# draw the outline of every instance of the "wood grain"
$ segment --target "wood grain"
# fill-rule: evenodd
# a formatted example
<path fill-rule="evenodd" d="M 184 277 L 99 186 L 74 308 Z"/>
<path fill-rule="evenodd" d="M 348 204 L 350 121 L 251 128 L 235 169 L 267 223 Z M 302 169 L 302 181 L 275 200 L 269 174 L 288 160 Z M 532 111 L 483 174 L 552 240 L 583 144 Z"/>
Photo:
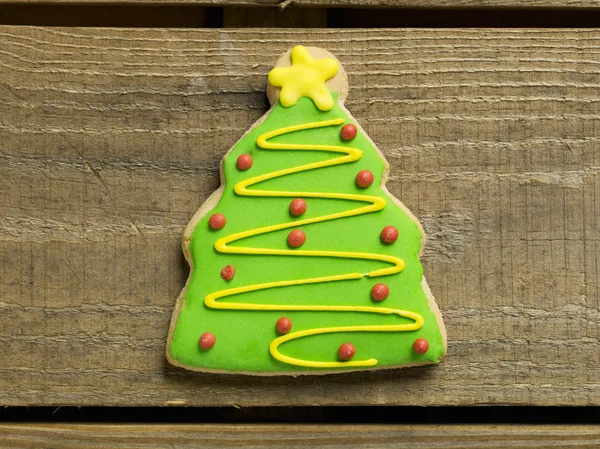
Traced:
<path fill-rule="evenodd" d="M 327 448 L 388 449 L 410 447 L 415 449 L 436 447 L 441 449 L 482 448 L 511 448 L 522 449 L 534 447 L 541 449 L 564 447 L 579 449 L 596 448 L 600 445 L 600 426 L 594 425 L 563 426 L 553 425 L 532 426 L 514 425 L 269 425 L 257 424 L 213 425 L 184 425 L 178 424 L 158 425 L 62 424 L 0 424 L 0 444 L 13 449 L 52 449 L 101 448 L 110 447 L 114 449 L 140 447 L 147 449 L 220 448 L 226 447 L 287 449 L 296 447 L 309 448 Z"/>
<path fill-rule="evenodd" d="M 290 0 L 151 0 L 56 0 L 10 0 L 10 4 L 144 4 L 178 5 L 189 4 L 216 6 L 262 6 L 282 8 L 295 7 L 355 7 L 370 8 L 374 7 L 395 8 L 411 7 L 416 8 L 596 8 L 600 6 L 597 0 Z"/>
<path fill-rule="evenodd" d="M 2 27 L 0 31 L 0 215 L 0 403 L 6 405 L 178 405 L 485 404 L 600 405 L 600 315 L 597 238 L 600 224 L 595 198 L 600 193 L 599 160 L 600 121 L 599 106 L 600 30 L 229 30 L 102 29 Z M 352 88 L 346 105 L 386 155 L 392 167 L 388 188 L 420 218 L 429 236 L 424 255 L 425 273 L 444 315 L 450 341 L 448 357 L 436 367 L 311 378 L 257 378 L 189 373 L 167 365 L 163 353 L 171 311 L 188 272 L 180 250 L 181 232 L 192 215 L 218 185 L 218 167 L 222 155 L 266 109 L 265 76 L 280 54 L 298 42 L 328 48 L 343 62 Z"/>

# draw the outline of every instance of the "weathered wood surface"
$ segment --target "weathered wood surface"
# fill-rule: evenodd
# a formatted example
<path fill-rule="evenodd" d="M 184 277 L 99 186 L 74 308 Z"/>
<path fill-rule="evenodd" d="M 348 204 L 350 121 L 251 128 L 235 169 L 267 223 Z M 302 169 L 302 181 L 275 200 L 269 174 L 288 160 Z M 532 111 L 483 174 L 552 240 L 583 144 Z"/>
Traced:
<path fill-rule="evenodd" d="M 0 445 L 14 449 L 55 449 L 100 448 L 129 449 L 135 447 L 147 449 L 221 448 L 225 447 L 286 449 L 295 447 L 340 449 L 350 447 L 358 449 L 429 448 L 434 447 L 442 449 L 481 448 L 511 448 L 522 449 L 534 447 L 541 449 L 564 447 L 580 449 L 600 447 L 600 426 L 565 426 L 545 425 L 541 426 L 505 425 L 270 425 L 237 424 L 233 425 L 172 425 L 42 424 L 0 424 Z"/>
<path fill-rule="evenodd" d="M 600 31 L 596 30 L 398 30 L 322 31 L 251 30 L 53 29 L 0 27 L 0 325 L 0 404 L 149 405 L 501 404 L 576 405 L 600 404 L 600 314 L 598 264 L 600 126 Z M 258 378 L 190 373 L 168 366 L 163 353 L 172 307 L 188 273 L 180 247 L 182 230 L 192 215 L 219 183 L 218 169 L 221 156 L 266 109 L 264 90 L 267 72 L 280 54 L 298 42 L 326 47 L 339 57 L 349 75 L 351 89 L 347 106 L 391 162 L 390 190 L 420 218 L 429 236 L 424 255 L 425 272 L 445 318 L 450 344 L 447 358 L 439 367 L 303 378 Z"/>
<path fill-rule="evenodd" d="M 597 0 L 290 0 L 146 0 L 17 0 L 9 0 L 13 4 L 138 4 L 190 4 L 216 6 L 262 6 L 282 8 L 293 7 L 355 7 L 370 8 L 374 7 L 389 8 L 401 8 L 405 7 L 422 8 L 599 8 L 600 4 Z"/>

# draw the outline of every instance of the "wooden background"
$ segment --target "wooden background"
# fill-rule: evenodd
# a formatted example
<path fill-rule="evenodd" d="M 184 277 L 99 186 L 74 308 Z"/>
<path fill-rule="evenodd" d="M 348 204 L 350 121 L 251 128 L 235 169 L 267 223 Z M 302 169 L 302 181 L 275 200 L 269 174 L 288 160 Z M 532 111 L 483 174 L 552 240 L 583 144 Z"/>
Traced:
<path fill-rule="evenodd" d="M 167 30 L 2 28 L 0 62 L 3 102 L 0 106 L 2 216 L 0 220 L 2 385 L 0 401 L 8 405 L 154 405 L 477 404 L 600 405 L 600 379 L 597 222 L 595 203 L 598 176 L 600 35 L 597 31 L 463 30 L 296 31 L 292 30 Z M 165 337 L 174 301 L 188 273 L 179 247 L 183 226 L 218 184 L 218 164 L 225 151 L 266 109 L 264 90 L 266 74 L 279 54 L 298 42 L 327 47 L 341 59 L 350 77 L 351 92 L 347 105 L 393 166 L 388 188 L 420 218 L 429 237 L 424 256 L 426 274 L 445 317 L 450 342 L 448 357 L 439 367 L 293 379 L 197 374 L 170 367 L 164 360 Z"/>
<path fill-rule="evenodd" d="M 416 425 L 373 425 L 369 426 L 353 425 L 211 425 L 139 425 L 9 424 L 0 427 L 0 442 L 12 448 L 23 449 L 107 448 L 120 449 L 142 448 L 147 449 L 191 449 L 196 448 L 211 449 L 237 447 L 245 449 L 260 448 L 286 449 L 298 447 L 306 449 L 328 448 L 339 449 L 350 446 L 357 449 L 392 449 L 409 447 L 416 449 L 436 448 L 447 449 L 465 448 L 492 449 L 512 448 L 523 449 L 534 447 L 538 449 L 553 449 L 565 447 L 580 449 L 596 449 L 600 444 L 600 431 L 598 426 L 539 426 L 535 427 L 518 425 L 454 426 Z"/>
<path fill-rule="evenodd" d="M 239 9 L 224 1 L 173 1 L 160 12 L 129 0 L 123 9 L 18 0 L 0 7 L 0 48 L 0 406 L 129 406 L 536 405 L 600 406 L 600 324 L 598 222 L 595 197 L 600 187 L 600 28 L 548 29 L 324 28 L 332 24 L 360 24 L 361 16 L 376 18 L 371 24 L 402 16 L 404 10 L 339 10 L 344 7 L 422 7 L 441 18 L 443 7 L 477 7 L 486 14 L 517 15 L 519 10 L 485 8 L 528 6 L 523 19 L 565 14 L 573 20 L 598 17 L 597 1 L 472 1 L 305 0 L 274 7 Z M 443 312 L 449 336 L 449 356 L 437 367 L 303 378 L 260 378 L 189 373 L 166 364 L 164 346 L 172 308 L 188 273 L 180 248 L 182 229 L 219 182 L 219 162 L 223 154 L 267 108 L 264 92 L 267 73 L 281 53 L 298 43 L 326 47 L 341 60 L 350 78 L 349 109 L 385 154 L 392 167 L 388 188 L 420 218 L 429 236 L 423 260 L 427 278 Z M 353 427 L 240 427 L 233 436 L 233 426 L 158 426 L 30 425 L 0 424 L 0 446 L 29 448 L 60 437 L 72 447 L 129 447 L 132 443 L 161 448 L 176 440 L 183 447 L 231 445 L 276 447 L 276 438 L 291 444 L 372 447 L 492 447 L 555 447 L 563 441 L 581 448 L 600 446 L 600 427 L 429 426 Z M 174 29 L 179 22 L 185 27 L 279 27 L 283 28 Z M 58 27 L 54 24 L 116 25 L 121 28 Z M 246 5 L 278 5 L 277 1 L 238 1 Z M 470 15 L 469 8 L 445 12 Z"/>
<path fill-rule="evenodd" d="M 399 8 L 413 7 L 422 8 L 473 8 L 477 7 L 494 8 L 531 8 L 540 9 L 557 8 L 561 9 L 586 8 L 596 8 L 600 6 L 596 0 L 289 0 L 158 0 L 85 0 L 53 0 L 49 1 L 39 0 L 10 0 L 10 4 L 93 4 L 142 4 L 189 5 L 194 4 L 206 6 L 222 6 L 227 7 L 248 6 L 277 7 L 281 9 L 288 7 L 348 7 L 371 8 L 382 8 L 386 7 Z"/>

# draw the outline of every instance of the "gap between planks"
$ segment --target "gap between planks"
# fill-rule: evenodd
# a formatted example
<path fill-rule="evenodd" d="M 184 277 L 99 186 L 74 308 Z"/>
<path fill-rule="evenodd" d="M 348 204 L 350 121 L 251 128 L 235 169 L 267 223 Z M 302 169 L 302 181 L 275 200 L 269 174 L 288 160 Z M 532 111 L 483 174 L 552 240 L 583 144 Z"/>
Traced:
<path fill-rule="evenodd" d="M 575 8 L 564 9 L 546 8 L 486 8 L 481 5 L 477 8 L 393 8 L 388 5 L 369 8 L 338 5 L 316 5 L 306 8 L 294 5 L 283 8 L 277 7 L 258 7 L 247 4 L 239 6 L 220 4 L 205 5 L 200 3 L 160 4 L 151 5 L 133 2 L 111 3 L 94 2 L 84 5 L 77 3 L 26 3 L 0 4 L 0 25 L 131 27 L 152 28 L 258 28 L 262 27 L 289 28 L 435 28 L 443 27 L 460 28 L 504 27 L 553 28 L 574 28 L 596 27 L 600 22 L 600 8 L 591 9 Z"/>

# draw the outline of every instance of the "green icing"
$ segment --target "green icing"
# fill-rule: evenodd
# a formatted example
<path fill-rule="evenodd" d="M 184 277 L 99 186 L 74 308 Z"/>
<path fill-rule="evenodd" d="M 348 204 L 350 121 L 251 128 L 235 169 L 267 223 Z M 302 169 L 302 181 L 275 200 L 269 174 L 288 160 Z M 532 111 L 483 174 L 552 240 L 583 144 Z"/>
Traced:
<path fill-rule="evenodd" d="M 318 257 L 263 256 L 220 254 L 214 248 L 215 241 L 226 235 L 259 227 L 297 220 L 289 214 L 290 198 L 240 197 L 233 192 L 233 186 L 241 180 L 282 169 L 341 156 L 336 153 L 304 151 L 277 151 L 260 149 L 256 144 L 257 137 L 266 132 L 288 126 L 343 117 L 348 122 L 354 122 L 337 103 L 331 111 L 319 111 L 310 99 L 302 98 L 291 109 L 278 105 L 271 110 L 266 120 L 243 138 L 225 158 L 223 168 L 226 182 L 222 196 L 216 208 L 201 219 L 192 233 L 190 247 L 194 266 L 169 347 L 170 357 L 182 365 L 202 369 L 238 372 L 303 372 L 324 370 L 290 365 L 278 361 L 269 354 L 269 344 L 276 337 L 275 322 L 282 316 L 288 316 L 293 324 L 292 331 L 322 327 L 363 325 L 401 324 L 403 317 L 354 312 L 272 311 L 245 311 L 208 309 L 202 302 L 207 294 L 225 289 L 281 280 L 298 279 L 356 272 L 364 273 L 387 266 L 379 262 Z M 400 273 L 390 276 L 270 289 L 234 296 L 223 300 L 249 303 L 323 305 L 365 305 L 397 308 L 419 313 L 426 323 L 420 330 L 407 332 L 357 332 L 324 334 L 297 339 L 280 346 L 280 353 L 307 360 L 337 361 L 337 349 L 343 342 L 351 341 L 357 350 L 354 360 L 379 359 L 376 368 L 414 363 L 437 362 L 444 355 L 444 345 L 440 330 L 421 285 L 422 269 L 418 256 L 422 238 L 419 228 L 380 188 L 385 163 L 362 133 L 349 143 L 340 138 L 341 125 L 295 132 L 275 138 L 271 142 L 346 145 L 363 149 L 363 157 L 356 162 L 294 174 L 264 182 L 251 188 L 275 190 L 354 193 L 380 196 L 388 200 L 383 211 L 303 226 L 308 239 L 301 249 L 363 252 L 394 255 L 406 261 L 406 268 Z M 301 219 L 352 209 L 365 204 L 348 201 L 306 198 L 308 209 Z M 287 229 L 234 242 L 231 246 L 244 246 L 287 249 Z M 387 283 L 391 295 L 380 304 L 370 299 L 371 286 L 380 282 Z M 365 190 L 355 186 L 355 175 L 362 169 L 371 170 L 376 178 L 374 184 Z M 380 230 L 387 225 L 397 226 L 400 236 L 393 245 L 384 245 L 380 240 Z M 198 345 L 199 336 L 206 331 L 216 334 L 216 344 L 210 351 L 202 351 Z M 212 231 L 208 225 L 209 216 L 217 212 L 226 215 L 227 225 L 220 231 Z M 247 171 L 237 170 L 236 159 L 245 152 L 253 157 L 253 166 Z M 416 354 L 411 347 L 416 338 L 426 338 L 431 347 L 425 355 Z M 220 269 L 229 264 L 235 267 L 235 277 L 229 283 L 220 277 Z"/>

